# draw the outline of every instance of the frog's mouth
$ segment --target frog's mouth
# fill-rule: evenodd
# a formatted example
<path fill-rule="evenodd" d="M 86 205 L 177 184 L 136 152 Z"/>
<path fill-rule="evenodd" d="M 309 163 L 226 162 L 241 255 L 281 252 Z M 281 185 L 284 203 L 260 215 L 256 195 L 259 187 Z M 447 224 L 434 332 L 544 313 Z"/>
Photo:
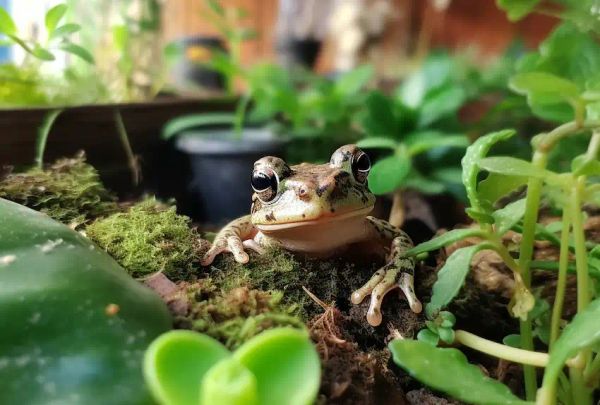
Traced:
<path fill-rule="evenodd" d="M 370 206 L 368 207 L 362 208 L 336 215 L 332 215 L 322 216 L 318 218 L 284 223 L 272 224 L 256 224 L 255 227 L 262 231 L 275 231 L 285 229 L 300 227 L 320 225 L 327 223 L 335 222 L 366 215 L 372 211 L 374 207 Z"/>

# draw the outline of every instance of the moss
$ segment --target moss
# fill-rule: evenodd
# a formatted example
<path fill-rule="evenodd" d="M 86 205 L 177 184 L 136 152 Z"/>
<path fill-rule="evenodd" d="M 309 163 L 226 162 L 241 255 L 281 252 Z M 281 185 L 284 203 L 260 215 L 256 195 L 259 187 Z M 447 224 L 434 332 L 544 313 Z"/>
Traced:
<path fill-rule="evenodd" d="M 44 213 L 57 220 L 73 227 L 116 211 L 117 207 L 114 196 L 105 189 L 95 168 L 85 162 L 85 155 L 81 153 L 71 159 L 60 159 L 43 170 L 34 168 L 22 173 L 7 173 L 0 182 L 0 197 L 13 201 Z"/>
<path fill-rule="evenodd" d="M 177 323 L 179 327 L 189 328 L 208 335 L 220 341 L 232 350 L 240 346 L 246 341 L 264 330 L 276 327 L 285 326 L 304 328 L 304 323 L 296 316 L 297 306 L 282 304 L 282 293 L 262 291 L 245 287 L 238 287 L 227 291 L 220 289 L 209 278 L 188 286 L 190 310 L 187 316 L 179 318 Z"/>
<path fill-rule="evenodd" d="M 86 230 L 87 236 L 105 250 L 123 266 L 132 276 L 137 277 L 160 271 L 175 279 L 180 278 L 193 269 L 198 256 L 198 236 L 195 230 L 189 228 L 190 219 L 176 213 L 176 208 L 161 204 L 152 198 L 141 202 L 131 207 L 127 212 L 114 214 L 106 218 L 98 220 L 89 225 Z"/>

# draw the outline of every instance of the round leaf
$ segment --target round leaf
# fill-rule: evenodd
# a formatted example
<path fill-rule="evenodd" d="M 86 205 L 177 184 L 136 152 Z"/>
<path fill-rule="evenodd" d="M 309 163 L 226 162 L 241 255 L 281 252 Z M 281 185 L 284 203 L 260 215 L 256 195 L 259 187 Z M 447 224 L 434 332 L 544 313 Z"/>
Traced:
<path fill-rule="evenodd" d="M 426 343 L 429 344 L 434 347 L 438 345 L 440 337 L 435 333 L 428 329 L 423 329 L 417 334 L 417 338 L 418 340 Z"/>
<path fill-rule="evenodd" d="M 257 380 L 259 403 L 263 405 L 276 405 L 280 404 L 299 405 L 308 405 L 314 403 L 320 386 L 321 366 L 318 354 L 306 332 L 290 328 L 279 328 L 266 331 L 248 341 L 235 352 L 234 356 L 253 373 Z"/>
<path fill-rule="evenodd" d="M 410 158 L 405 154 L 394 154 L 375 163 L 372 168 L 369 177 L 369 187 L 374 194 L 385 194 L 394 191 L 400 187 L 410 171 L 411 165 Z"/>
<path fill-rule="evenodd" d="M 208 371 L 202 380 L 200 391 L 200 405 L 222 404 L 225 405 L 254 405 L 258 404 L 258 395 L 257 384 L 255 376 L 236 359 L 232 357 L 230 357 L 220 361 Z"/>
<path fill-rule="evenodd" d="M 229 351 L 219 342 L 205 335 L 190 331 L 177 330 L 168 332 L 160 336 L 150 345 L 145 354 L 143 369 L 146 382 L 156 400 L 163 405 L 198 405 L 199 388 L 203 377 L 219 361 L 230 356 Z"/>

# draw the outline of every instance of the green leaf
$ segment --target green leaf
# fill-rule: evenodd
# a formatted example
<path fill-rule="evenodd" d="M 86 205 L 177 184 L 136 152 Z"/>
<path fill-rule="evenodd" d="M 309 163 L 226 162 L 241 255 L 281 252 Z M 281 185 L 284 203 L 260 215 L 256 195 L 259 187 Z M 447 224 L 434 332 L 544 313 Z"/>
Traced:
<path fill-rule="evenodd" d="M 370 190 L 374 193 L 379 195 L 389 193 L 399 188 L 402 184 L 411 169 L 411 161 L 406 152 L 402 153 L 396 153 L 393 155 L 380 160 L 374 164 L 368 178 Z"/>
<path fill-rule="evenodd" d="M 521 348 L 521 336 L 518 334 L 512 334 L 505 336 L 502 340 L 505 345 L 516 348 Z"/>
<path fill-rule="evenodd" d="M 370 149 L 380 148 L 383 149 L 390 149 L 395 150 L 398 144 L 393 139 L 381 137 L 367 137 L 357 142 L 357 146 L 361 148 Z"/>
<path fill-rule="evenodd" d="M 199 387 L 203 377 L 218 362 L 230 356 L 229 352 L 221 343 L 210 337 L 192 331 L 176 330 L 165 333 L 152 342 L 145 354 L 143 369 L 146 382 L 157 402 L 170 405 L 198 405 L 200 391 Z"/>
<path fill-rule="evenodd" d="M 43 159 L 44 155 L 49 134 L 56 120 L 63 111 L 61 108 L 56 110 L 52 110 L 47 113 L 46 114 L 43 119 L 42 125 L 38 128 L 36 140 L 35 158 L 35 162 L 37 166 L 41 169 L 43 165 Z"/>
<path fill-rule="evenodd" d="M 372 66 L 364 65 L 343 74 L 335 81 L 334 90 L 335 94 L 342 97 L 350 97 L 355 95 L 366 86 L 373 76 L 374 72 Z"/>
<path fill-rule="evenodd" d="M 57 28 L 53 31 L 52 32 L 49 37 L 51 39 L 59 39 L 68 36 L 81 30 L 81 26 L 78 24 L 71 23 L 67 23 Z"/>
<path fill-rule="evenodd" d="M 502 9 L 507 13 L 509 20 L 513 21 L 517 21 L 521 19 L 533 11 L 535 7 L 541 0 L 496 0 L 497 6 Z"/>
<path fill-rule="evenodd" d="M 68 8 L 66 4 L 59 4 L 49 9 L 45 16 L 45 24 L 47 32 L 50 34 L 54 31 L 59 22 L 64 16 Z"/>
<path fill-rule="evenodd" d="M 367 112 L 362 121 L 362 125 L 366 133 L 370 136 L 398 138 L 398 127 L 391 100 L 381 92 L 377 91 L 374 91 L 370 93 L 365 101 Z"/>
<path fill-rule="evenodd" d="M 423 329 L 418 332 L 417 336 L 417 340 L 424 342 L 434 347 L 438 345 L 440 338 L 437 334 L 428 329 Z"/>
<path fill-rule="evenodd" d="M 423 342 L 412 340 L 405 340 L 395 339 L 388 346 L 393 355 L 394 362 L 405 370 L 414 378 L 433 389 L 441 391 L 456 399 L 469 403 L 480 404 L 511 405 L 528 404 L 514 395 L 508 387 L 499 382 L 484 375 L 479 367 L 469 364 L 463 353 L 456 349 L 438 348 Z"/>
<path fill-rule="evenodd" d="M 506 196 L 517 189 L 527 184 L 528 178 L 525 176 L 511 176 L 495 173 L 490 173 L 487 177 L 478 184 L 478 194 L 481 199 L 488 201 L 491 206 L 501 198 Z"/>
<path fill-rule="evenodd" d="M 234 113 L 216 112 L 214 113 L 206 113 L 185 115 L 180 117 L 175 118 L 167 122 L 162 132 L 162 138 L 166 140 L 170 139 L 174 136 L 191 129 L 205 127 L 226 125 L 224 126 L 233 126 L 236 117 Z"/>
<path fill-rule="evenodd" d="M 450 85 L 448 86 L 444 86 L 427 94 L 423 103 L 419 110 L 418 128 L 423 128 L 428 126 L 442 118 L 449 116 L 456 113 L 458 109 L 462 106 L 466 99 L 466 94 L 464 89 L 459 86 Z"/>
<path fill-rule="evenodd" d="M 0 7 L 0 32 L 9 36 L 15 36 L 17 32 L 17 27 L 9 13 L 2 7 Z"/>
<path fill-rule="evenodd" d="M 522 219 L 521 218 L 525 215 L 526 199 L 521 199 L 511 203 L 501 209 L 494 211 L 492 214 L 495 224 L 495 230 L 498 235 L 503 235 Z"/>
<path fill-rule="evenodd" d="M 51 61 L 55 60 L 55 56 L 52 53 L 36 44 L 36 46 L 32 49 L 31 53 L 32 55 L 41 60 L 47 61 Z"/>
<path fill-rule="evenodd" d="M 441 326 L 444 327 L 452 327 L 455 325 L 456 321 L 456 317 L 451 312 L 447 311 L 442 311 L 439 313 L 439 317 L 443 320 Z"/>
<path fill-rule="evenodd" d="M 488 248 L 487 244 L 483 243 L 476 245 L 460 248 L 455 251 L 447 258 L 446 262 L 437 275 L 437 279 L 432 288 L 432 295 L 430 303 L 433 307 L 441 309 L 450 303 L 459 292 L 463 285 L 470 268 L 470 264 L 473 257 L 478 251 Z"/>
<path fill-rule="evenodd" d="M 229 357 L 218 362 L 217 364 L 207 371 L 201 381 L 200 396 L 200 400 L 199 404 L 203 405 L 214 404 L 239 405 L 258 405 L 258 391 L 256 377 L 243 365 L 235 357 Z"/>
<path fill-rule="evenodd" d="M 432 172 L 430 176 L 426 177 L 418 171 L 413 168 L 412 169 L 407 176 L 404 182 L 404 186 L 407 188 L 411 188 L 419 191 L 425 194 L 433 195 L 442 193 L 446 191 L 446 187 L 441 181 L 437 181 L 436 172 Z"/>
<path fill-rule="evenodd" d="M 552 175 L 552 172 L 535 167 L 531 162 L 511 157 L 500 156 L 502 157 L 491 157 L 480 159 L 477 163 L 480 169 L 495 173 L 511 176 L 525 176 L 543 179 Z"/>
<path fill-rule="evenodd" d="M 463 169 L 462 181 L 466 189 L 468 199 L 472 208 L 479 209 L 481 205 L 477 191 L 477 177 L 479 173 L 478 163 L 482 158 L 486 156 L 492 146 L 500 141 L 508 139 L 517 133 L 513 130 L 503 130 L 497 132 L 491 133 L 477 139 L 472 145 L 467 148 L 465 155 L 461 161 Z"/>
<path fill-rule="evenodd" d="M 546 367 L 543 382 L 543 388 L 547 385 L 549 381 L 555 381 L 562 370 L 567 360 L 575 355 L 580 351 L 600 343 L 600 328 L 598 325 L 598 319 L 600 319 L 600 299 L 596 299 L 588 305 L 586 309 L 578 313 L 564 329 L 560 336 L 555 343 L 550 353 L 550 358 Z"/>
<path fill-rule="evenodd" d="M 266 331 L 249 340 L 234 353 L 234 357 L 253 373 L 258 383 L 258 403 L 263 404 L 280 404 L 309 405 L 314 403 L 319 390 L 321 378 L 321 368 L 319 356 L 306 331 L 289 328 L 279 328 Z"/>
<path fill-rule="evenodd" d="M 571 170 L 575 175 L 596 176 L 600 176 L 600 161 L 596 159 L 588 160 L 585 155 L 581 155 L 573 159 L 572 164 Z"/>
<path fill-rule="evenodd" d="M 540 105 L 553 104 L 573 100 L 579 98 L 581 92 L 576 83 L 550 73 L 542 72 L 526 72 L 517 74 L 510 79 L 509 85 L 511 89 L 520 94 L 527 95 L 530 105 Z"/>
<path fill-rule="evenodd" d="M 205 0 L 206 3 L 213 12 L 218 15 L 222 17 L 226 16 L 225 15 L 225 11 L 223 7 L 221 5 L 219 0 Z"/>
<path fill-rule="evenodd" d="M 447 344 L 451 344 L 454 343 L 455 337 L 455 331 L 450 328 L 444 327 L 440 327 L 438 330 L 438 334 L 441 340 Z"/>
<path fill-rule="evenodd" d="M 413 156 L 435 148 L 448 147 L 466 148 L 469 144 L 468 138 L 464 135 L 460 134 L 451 134 L 433 130 L 429 130 L 425 131 L 418 131 L 407 135 L 404 142 L 408 145 L 409 154 Z"/>
<path fill-rule="evenodd" d="M 65 43 L 60 45 L 60 49 L 64 51 L 74 55 L 91 64 L 94 64 L 94 57 L 84 48 L 78 45 L 71 43 Z"/>
<path fill-rule="evenodd" d="M 439 249 L 443 247 L 463 239 L 471 237 L 477 237 L 482 235 L 482 231 L 477 228 L 469 228 L 465 229 L 455 229 L 447 232 L 428 241 L 422 243 L 405 252 L 405 256 L 415 256 L 425 252 L 428 252 Z"/>

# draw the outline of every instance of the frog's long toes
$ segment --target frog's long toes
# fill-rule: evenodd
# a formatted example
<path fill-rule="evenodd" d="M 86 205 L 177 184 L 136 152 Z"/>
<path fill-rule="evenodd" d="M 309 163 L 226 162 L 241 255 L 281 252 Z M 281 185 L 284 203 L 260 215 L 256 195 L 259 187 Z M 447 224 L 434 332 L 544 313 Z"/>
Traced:
<path fill-rule="evenodd" d="M 248 263 L 249 259 L 248 254 L 244 251 L 244 247 L 242 242 L 237 236 L 232 236 L 227 239 L 228 249 L 234 256 L 235 260 L 239 263 L 243 264 Z"/>
<path fill-rule="evenodd" d="M 257 253 L 261 255 L 267 252 L 266 251 L 259 243 L 252 239 L 248 239 L 243 241 L 243 246 L 244 248 L 252 250 Z"/>
<path fill-rule="evenodd" d="M 382 321 L 381 306 L 381 301 L 376 299 L 376 295 L 371 295 L 371 302 L 369 308 L 367 312 L 367 321 L 370 325 L 375 327 L 380 325 Z"/>
<path fill-rule="evenodd" d="M 357 290 L 351 294 L 351 302 L 356 305 L 361 303 L 374 289 L 383 279 L 386 273 L 384 269 L 381 269 L 374 273 L 370 280 Z"/>
<path fill-rule="evenodd" d="M 399 283 L 399 287 L 404 294 L 408 301 L 409 305 L 411 309 L 414 313 L 421 313 L 423 308 L 421 302 L 417 297 L 414 290 L 414 277 L 410 274 L 404 272 L 401 276 Z"/>

